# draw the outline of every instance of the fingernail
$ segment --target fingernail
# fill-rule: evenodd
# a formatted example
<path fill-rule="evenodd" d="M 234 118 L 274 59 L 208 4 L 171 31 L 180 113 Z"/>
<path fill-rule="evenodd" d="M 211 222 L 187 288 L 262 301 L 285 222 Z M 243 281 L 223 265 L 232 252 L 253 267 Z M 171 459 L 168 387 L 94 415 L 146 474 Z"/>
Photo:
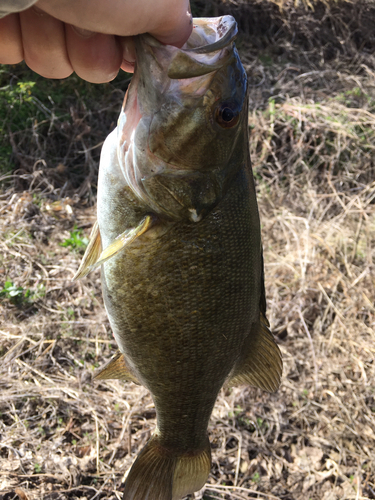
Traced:
<path fill-rule="evenodd" d="M 131 62 L 126 60 L 127 59 L 123 59 L 121 66 L 121 68 L 123 71 L 133 73 L 135 69 L 135 62 Z"/>
<path fill-rule="evenodd" d="M 190 17 L 190 24 L 194 23 L 193 22 L 193 16 L 192 14 L 190 2 L 188 4 L 188 13 Z"/>
<path fill-rule="evenodd" d="M 122 48 L 123 46 L 123 58 L 126 62 L 133 63 L 135 62 L 136 58 L 136 53 L 133 38 L 131 37 L 127 37 L 123 39 Z"/>
<path fill-rule="evenodd" d="M 85 38 L 88 38 L 97 33 L 95 33 L 95 32 L 77 27 L 78 26 L 71 25 L 71 26 L 76 33 L 77 33 L 81 36 Z"/>

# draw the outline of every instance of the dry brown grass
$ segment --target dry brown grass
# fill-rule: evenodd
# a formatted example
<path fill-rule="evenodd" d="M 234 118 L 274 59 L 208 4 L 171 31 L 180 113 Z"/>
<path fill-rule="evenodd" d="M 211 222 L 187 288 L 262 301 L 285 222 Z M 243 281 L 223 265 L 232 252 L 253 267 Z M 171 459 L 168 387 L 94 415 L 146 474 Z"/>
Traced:
<path fill-rule="evenodd" d="M 257 181 L 263 233 L 268 315 L 284 356 L 284 375 L 280 390 L 273 396 L 248 387 L 221 391 L 209 428 L 213 451 L 213 469 L 207 484 L 196 499 L 348 500 L 375 499 L 375 169 L 374 165 L 375 129 L 374 61 L 371 51 L 357 50 L 358 59 L 353 59 L 352 35 L 347 38 L 342 57 L 318 63 L 321 45 L 303 53 L 304 45 L 291 45 L 287 29 L 276 43 L 274 37 L 259 50 L 257 37 L 240 37 L 240 49 L 250 77 L 250 100 L 251 152 Z M 0 193 L 0 291 L 7 280 L 14 283 L 19 299 L 12 303 L 9 294 L 0 295 L 0 500 L 68 500 L 120 499 L 123 476 L 155 427 L 155 410 L 146 389 L 117 381 L 92 382 L 92 373 L 116 351 L 101 299 L 99 271 L 77 283 L 70 282 L 80 260 L 80 252 L 61 246 L 76 225 L 88 235 L 95 216 L 95 207 L 87 203 L 88 187 L 71 186 L 61 191 L 61 181 L 37 163 L 38 156 L 26 155 L 24 139 L 14 147 L 22 157 L 21 174 Z M 93 120 L 88 114 L 68 139 L 76 141 L 87 120 Z M 275 10 L 263 2 L 266 17 Z M 88 159 L 87 172 L 95 172 Z M 275 55 L 276 44 L 282 56 Z M 309 23 L 313 13 L 305 14 Z"/>

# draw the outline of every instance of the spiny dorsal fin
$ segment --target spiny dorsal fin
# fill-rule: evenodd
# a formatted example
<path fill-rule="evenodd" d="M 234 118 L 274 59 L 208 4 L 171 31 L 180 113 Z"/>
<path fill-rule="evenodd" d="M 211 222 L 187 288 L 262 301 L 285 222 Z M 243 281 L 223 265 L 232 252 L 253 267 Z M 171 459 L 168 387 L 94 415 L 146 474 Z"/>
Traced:
<path fill-rule="evenodd" d="M 99 230 L 98 222 L 96 221 L 91 232 L 90 236 L 90 240 L 83 257 L 79 268 L 73 278 L 73 281 L 85 277 L 90 271 L 92 266 L 98 259 L 102 251 L 100 231 Z"/>
<path fill-rule="evenodd" d="M 102 368 L 100 370 L 94 377 L 95 380 L 117 379 L 122 380 L 131 381 L 139 385 L 139 382 L 135 376 L 130 372 L 128 368 L 123 354 L 119 350 L 116 355 Z"/>
<path fill-rule="evenodd" d="M 237 363 L 229 381 L 227 385 L 250 385 L 264 390 L 268 392 L 274 392 L 279 388 L 282 372 L 282 360 L 280 351 L 268 326 L 268 322 L 264 315 L 260 312 L 260 321 L 252 326 L 251 331 L 244 344 L 244 354 Z"/>

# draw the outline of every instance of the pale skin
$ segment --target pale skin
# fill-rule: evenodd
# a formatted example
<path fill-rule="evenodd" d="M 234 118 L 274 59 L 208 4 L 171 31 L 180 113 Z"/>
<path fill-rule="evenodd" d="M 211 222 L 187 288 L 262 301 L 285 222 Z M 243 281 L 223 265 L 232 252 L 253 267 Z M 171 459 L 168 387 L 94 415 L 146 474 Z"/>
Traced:
<path fill-rule="evenodd" d="M 16 64 L 24 60 L 29 67 L 37 73 L 47 78 L 61 79 L 67 77 L 74 72 L 83 79 L 95 83 L 102 83 L 114 79 L 120 68 L 129 72 L 134 71 L 135 54 L 132 39 L 133 35 L 148 32 L 164 43 L 181 46 L 185 43 L 192 30 L 192 23 L 188 0 L 39 0 L 33 7 L 16 14 L 12 14 L 0 19 L 0 64 Z"/>

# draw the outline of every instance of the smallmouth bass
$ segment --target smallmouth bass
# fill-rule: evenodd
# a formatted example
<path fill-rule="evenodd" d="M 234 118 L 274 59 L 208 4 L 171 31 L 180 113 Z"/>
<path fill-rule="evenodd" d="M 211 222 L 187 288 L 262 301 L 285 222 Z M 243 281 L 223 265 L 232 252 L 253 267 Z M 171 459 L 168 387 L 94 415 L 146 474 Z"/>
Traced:
<path fill-rule="evenodd" d="M 149 35 L 136 36 L 137 66 L 125 98 L 117 129 L 108 136 L 102 150 L 98 186 L 98 220 L 76 278 L 101 264 L 104 301 L 114 335 L 121 352 L 98 374 L 97 378 L 118 378 L 142 384 L 150 391 L 156 408 L 157 426 L 154 434 L 139 454 L 128 475 L 123 500 L 176 500 L 203 487 L 210 472 L 211 459 L 207 428 L 210 416 L 218 394 L 224 383 L 231 385 L 247 384 L 272 392 L 278 388 L 282 371 L 281 355 L 270 331 L 267 319 L 259 216 L 249 154 L 247 94 L 247 78 L 234 44 L 237 28 L 235 20 L 230 16 L 208 19 L 195 19 L 193 33 L 182 49 L 163 45 Z"/>

